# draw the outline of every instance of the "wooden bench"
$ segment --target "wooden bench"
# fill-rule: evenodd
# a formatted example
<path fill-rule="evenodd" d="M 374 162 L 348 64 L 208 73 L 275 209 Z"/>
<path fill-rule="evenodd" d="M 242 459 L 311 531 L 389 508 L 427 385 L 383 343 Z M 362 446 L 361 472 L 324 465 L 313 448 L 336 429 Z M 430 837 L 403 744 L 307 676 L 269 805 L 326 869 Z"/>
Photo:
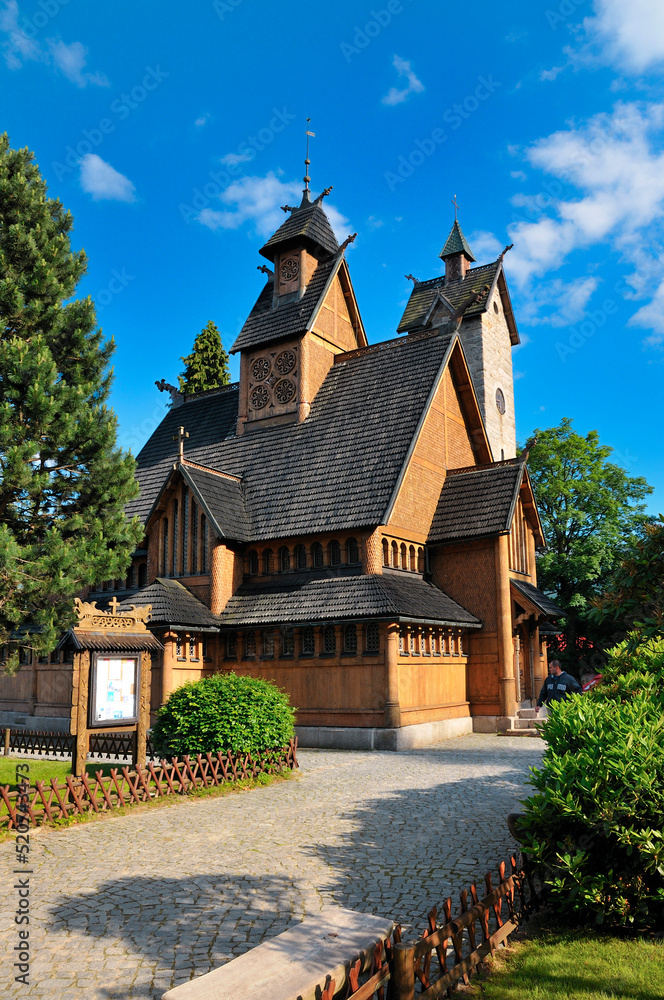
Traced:
<path fill-rule="evenodd" d="M 243 955 L 232 960 L 222 967 L 170 990 L 164 994 L 162 1000 L 299 1000 L 315 1000 L 316 986 L 324 987 L 327 975 L 336 981 L 336 992 L 344 986 L 349 963 L 361 956 L 364 966 L 370 962 L 376 942 L 389 936 L 394 926 L 391 920 L 346 909 L 329 907 L 316 916 L 308 917 L 298 925 L 265 942 Z"/>

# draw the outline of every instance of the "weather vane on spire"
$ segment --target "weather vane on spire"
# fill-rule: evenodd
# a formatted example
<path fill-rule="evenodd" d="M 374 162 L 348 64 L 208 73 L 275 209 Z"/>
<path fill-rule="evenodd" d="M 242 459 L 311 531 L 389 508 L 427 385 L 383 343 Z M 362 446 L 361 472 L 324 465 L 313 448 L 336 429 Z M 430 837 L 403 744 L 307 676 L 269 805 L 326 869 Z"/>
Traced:
<path fill-rule="evenodd" d="M 310 160 L 309 155 L 309 137 L 315 137 L 315 133 L 308 130 L 306 130 L 307 141 L 306 142 L 305 175 L 303 179 L 305 183 L 305 191 L 309 191 L 309 184 L 310 180 L 309 171 Z M 307 118 L 307 123 L 310 123 L 310 118 Z"/>
<path fill-rule="evenodd" d="M 455 210 L 455 222 L 458 221 L 457 218 L 457 214 L 459 206 L 457 203 L 456 198 L 456 194 L 455 194 L 452 200 Z"/>

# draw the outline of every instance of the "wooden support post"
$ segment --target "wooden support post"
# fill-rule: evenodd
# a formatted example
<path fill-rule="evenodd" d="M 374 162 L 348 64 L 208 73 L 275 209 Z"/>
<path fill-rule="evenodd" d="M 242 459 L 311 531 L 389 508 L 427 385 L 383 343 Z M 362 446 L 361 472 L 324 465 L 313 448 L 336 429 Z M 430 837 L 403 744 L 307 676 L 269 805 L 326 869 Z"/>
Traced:
<path fill-rule="evenodd" d="M 8 756 L 10 752 L 10 748 L 11 730 L 10 728 L 5 728 L 4 733 L 4 755 Z"/>
<path fill-rule="evenodd" d="M 514 670 L 514 648 L 512 634 L 512 616 L 509 565 L 509 535 L 501 535 L 496 540 L 495 557 L 497 592 L 497 623 L 500 676 L 500 708 L 502 717 L 513 717 L 516 712 L 516 694 Z"/>
<path fill-rule="evenodd" d="M 414 1000 L 415 990 L 414 947 L 413 943 L 396 943 L 394 949 L 388 995 L 389 1000 Z"/>
<path fill-rule="evenodd" d="M 78 687 L 76 693 L 77 700 L 75 704 L 76 722 L 75 734 L 76 738 L 75 750 L 72 762 L 72 772 L 74 776 L 79 777 L 85 772 L 89 743 L 88 720 L 88 710 L 90 667 L 91 658 L 89 650 L 75 654 L 75 666 L 78 670 Z"/>
<path fill-rule="evenodd" d="M 385 660 L 386 665 L 385 692 L 385 728 L 400 728 L 401 722 L 398 682 L 399 625 L 390 625 L 387 629 L 387 636 Z"/>

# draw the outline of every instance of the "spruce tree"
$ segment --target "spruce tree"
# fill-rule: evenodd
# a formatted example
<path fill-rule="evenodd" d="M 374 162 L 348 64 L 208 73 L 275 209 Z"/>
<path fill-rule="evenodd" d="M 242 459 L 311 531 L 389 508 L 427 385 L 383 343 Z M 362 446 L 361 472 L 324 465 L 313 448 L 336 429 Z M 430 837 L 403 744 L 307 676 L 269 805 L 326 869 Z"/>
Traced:
<path fill-rule="evenodd" d="M 4 666 L 15 667 L 17 644 L 46 654 L 73 620 L 73 597 L 89 583 L 123 575 L 142 534 L 138 522 L 128 523 L 122 508 L 137 493 L 133 457 L 116 446 L 116 416 L 106 404 L 112 379 L 108 364 L 115 345 L 102 339 L 91 298 L 73 299 L 74 292 L 88 265 L 85 253 L 70 248 L 73 219 L 58 200 L 50 198 L 30 150 L 12 150 L 6 134 L 0 136 L 0 647 L 10 650 Z"/>
<path fill-rule="evenodd" d="M 188 356 L 179 358 L 185 365 L 185 371 L 179 375 L 180 392 L 188 394 L 219 388 L 231 382 L 228 368 L 229 356 L 223 347 L 219 330 L 211 320 L 196 337 L 192 351 Z"/>

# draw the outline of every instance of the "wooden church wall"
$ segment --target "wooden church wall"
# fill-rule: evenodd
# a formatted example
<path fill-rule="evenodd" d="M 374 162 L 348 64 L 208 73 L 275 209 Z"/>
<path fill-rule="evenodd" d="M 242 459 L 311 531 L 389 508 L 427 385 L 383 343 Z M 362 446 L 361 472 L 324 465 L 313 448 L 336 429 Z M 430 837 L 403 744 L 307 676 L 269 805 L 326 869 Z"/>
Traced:
<path fill-rule="evenodd" d="M 336 275 L 325 298 L 317 317 L 312 331 L 344 351 L 355 350 L 358 346 L 345 295 L 338 275 Z"/>

